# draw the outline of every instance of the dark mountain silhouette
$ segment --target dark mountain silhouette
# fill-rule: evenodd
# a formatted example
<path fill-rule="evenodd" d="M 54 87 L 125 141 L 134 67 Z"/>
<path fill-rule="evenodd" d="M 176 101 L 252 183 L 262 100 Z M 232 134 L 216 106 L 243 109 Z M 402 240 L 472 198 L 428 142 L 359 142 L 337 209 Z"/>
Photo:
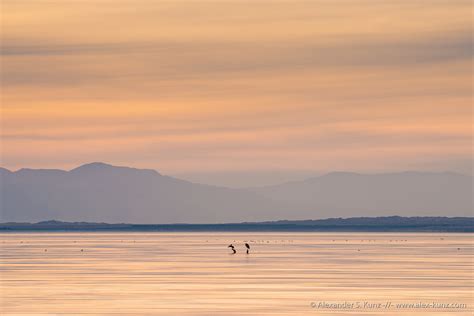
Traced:
<path fill-rule="evenodd" d="M 293 220 L 300 219 L 332 217 L 403 215 L 450 216 L 472 216 L 472 177 L 451 173 L 425 173 L 411 172 L 391 174 L 367 175 L 348 173 L 334 173 L 302 181 L 267 187 L 246 189 L 232 189 L 192 183 L 163 175 L 153 170 L 118 167 L 102 163 L 90 163 L 69 171 L 24 169 L 14 172 L 0 168 L 0 221 L 18 221 L 34 222 L 52 219 L 71 221 L 142 223 L 212 223 L 288 219 Z"/>

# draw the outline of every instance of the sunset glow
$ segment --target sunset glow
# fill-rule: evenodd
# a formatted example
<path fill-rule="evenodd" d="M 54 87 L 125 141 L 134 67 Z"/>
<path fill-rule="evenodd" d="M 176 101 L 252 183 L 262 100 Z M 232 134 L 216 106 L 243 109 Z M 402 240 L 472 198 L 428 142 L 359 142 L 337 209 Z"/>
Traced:
<path fill-rule="evenodd" d="M 71 168 L 86 162 L 95 161 L 156 169 L 165 174 L 240 171 L 244 172 L 299 171 L 325 172 L 339 170 L 374 172 L 404 170 L 449 170 L 469 173 L 472 161 L 472 89 L 471 1 L 387 1 L 216 1 L 212 2 L 178 1 L 85 0 L 81 1 L 4 0 L 2 19 L 2 68 L 1 165 L 12 170 L 23 167 L 48 168 Z"/>

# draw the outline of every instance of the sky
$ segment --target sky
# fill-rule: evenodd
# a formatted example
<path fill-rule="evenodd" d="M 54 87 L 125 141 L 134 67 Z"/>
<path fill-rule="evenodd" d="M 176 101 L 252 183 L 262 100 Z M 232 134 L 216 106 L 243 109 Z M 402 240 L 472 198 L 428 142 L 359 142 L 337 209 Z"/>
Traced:
<path fill-rule="evenodd" d="M 1 166 L 14 170 L 24 167 L 69 169 L 93 161 L 155 169 L 163 173 L 199 182 L 232 186 L 259 185 L 302 178 L 337 170 L 373 173 L 413 170 L 472 172 L 472 1 L 441 0 L 419 1 L 393 0 L 236 1 L 70 0 L 3 0 L 1 21 Z"/>

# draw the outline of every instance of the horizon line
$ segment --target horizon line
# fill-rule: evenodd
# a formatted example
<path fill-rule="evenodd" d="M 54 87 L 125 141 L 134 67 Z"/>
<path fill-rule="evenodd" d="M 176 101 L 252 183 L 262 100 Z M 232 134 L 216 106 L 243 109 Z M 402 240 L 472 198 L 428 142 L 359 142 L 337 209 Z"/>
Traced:
<path fill-rule="evenodd" d="M 252 221 L 234 222 L 212 223 L 151 223 L 129 223 L 121 222 L 117 223 L 101 222 L 75 221 L 65 221 L 54 219 L 44 220 L 36 222 L 0 222 L 0 225 L 13 224 L 27 224 L 31 225 L 44 224 L 86 224 L 109 225 L 130 225 L 153 226 L 162 226 L 185 225 L 193 225 L 197 226 L 206 225 L 237 225 L 268 224 L 285 223 L 316 222 L 320 222 L 334 220 L 344 221 L 347 220 L 374 219 L 474 219 L 474 215 L 470 216 L 410 216 L 389 215 L 385 216 L 365 216 L 343 217 L 333 217 L 317 219 L 301 219 L 295 220 L 283 219 L 263 221 Z"/>

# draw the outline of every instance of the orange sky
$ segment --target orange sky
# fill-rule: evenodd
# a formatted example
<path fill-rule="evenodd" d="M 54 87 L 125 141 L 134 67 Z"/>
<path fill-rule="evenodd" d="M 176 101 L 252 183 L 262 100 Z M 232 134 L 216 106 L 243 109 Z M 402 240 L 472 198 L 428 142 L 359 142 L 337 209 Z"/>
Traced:
<path fill-rule="evenodd" d="M 470 172 L 472 160 L 472 86 L 471 1 L 381 1 L 225 1 L 79 0 L 72 1 L 38 0 L 4 0 L 2 12 L 2 64 L 1 165 L 11 169 L 24 167 L 47 168 L 72 168 L 83 163 L 94 161 L 156 169 L 163 173 L 184 175 L 247 172 L 315 173 L 336 170 L 371 172 L 406 170 L 449 170 Z"/>

